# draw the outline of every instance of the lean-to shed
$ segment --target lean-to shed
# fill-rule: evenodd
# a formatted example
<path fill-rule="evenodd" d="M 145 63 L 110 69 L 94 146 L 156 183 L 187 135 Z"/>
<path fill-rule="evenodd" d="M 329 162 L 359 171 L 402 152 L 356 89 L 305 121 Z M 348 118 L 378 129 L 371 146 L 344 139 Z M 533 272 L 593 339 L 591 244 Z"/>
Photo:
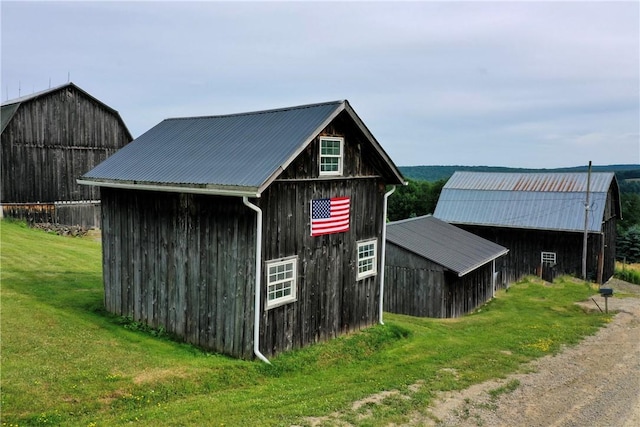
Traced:
<path fill-rule="evenodd" d="M 504 257 L 504 268 L 508 280 L 515 281 L 527 274 L 537 274 L 550 281 L 555 275 L 568 274 L 580 277 L 582 272 L 583 246 L 585 226 L 588 238 L 586 264 L 588 278 L 601 283 L 613 276 L 615 264 L 616 218 L 621 218 L 619 187 L 614 173 L 587 173 L 496 173 L 456 172 L 443 187 L 434 216 L 508 248 L 510 253 Z M 586 209 L 587 189 L 589 190 L 589 205 Z"/>
<path fill-rule="evenodd" d="M 218 116 L 166 119 L 80 178 L 81 183 L 101 187 L 105 301 L 107 310 L 168 331 L 192 344 L 240 358 L 265 357 L 320 341 L 377 323 L 381 315 L 381 275 L 387 191 L 386 185 L 403 184 L 403 176 L 346 100 L 279 109 Z"/>
<path fill-rule="evenodd" d="M 384 307 L 386 311 L 414 316 L 443 318 L 460 316 L 473 310 L 494 296 L 496 288 L 503 285 L 502 278 L 496 268 L 496 261 L 509 252 L 506 248 L 449 224 L 430 215 L 393 222 L 387 225 Z"/>
<path fill-rule="evenodd" d="M 67 84 L 4 102 L 1 107 L 1 202 L 0 213 L 6 216 L 25 219 L 29 222 L 48 222 L 89 227 L 99 226 L 100 216 L 99 189 L 78 185 L 76 179 L 115 152 L 133 139 L 118 112 L 72 83 Z"/>

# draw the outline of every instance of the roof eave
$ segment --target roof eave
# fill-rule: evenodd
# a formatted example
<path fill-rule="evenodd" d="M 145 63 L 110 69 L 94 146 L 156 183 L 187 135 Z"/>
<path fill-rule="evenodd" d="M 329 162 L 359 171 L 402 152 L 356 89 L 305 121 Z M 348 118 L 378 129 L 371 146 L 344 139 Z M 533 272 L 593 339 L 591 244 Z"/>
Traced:
<path fill-rule="evenodd" d="M 536 231 L 559 232 L 584 233 L 584 229 L 574 229 L 552 228 L 537 227 L 533 226 L 513 225 L 483 223 L 455 221 L 443 220 L 453 225 L 471 226 L 488 227 L 493 227 L 511 229 L 516 229 Z M 587 233 L 595 234 L 602 233 L 602 229 L 587 229 Z"/>
<path fill-rule="evenodd" d="M 463 271 L 457 272 L 458 276 L 458 277 L 462 277 L 467 274 L 501 257 L 502 256 L 506 255 L 509 251 L 510 250 L 505 248 L 504 250 L 497 254 L 482 262 L 477 264 L 474 266 L 470 267 Z"/>
<path fill-rule="evenodd" d="M 123 189 L 127 189 L 147 191 L 156 191 L 178 193 L 213 195 L 237 197 L 246 197 L 259 198 L 261 194 L 256 187 L 248 187 L 201 185 L 175 185 L 155 183 L 144 183 L 132 181 L 125 181 L 103 180 L 88 178 L 77 178 L 77 183 L 83 185 Z"/>

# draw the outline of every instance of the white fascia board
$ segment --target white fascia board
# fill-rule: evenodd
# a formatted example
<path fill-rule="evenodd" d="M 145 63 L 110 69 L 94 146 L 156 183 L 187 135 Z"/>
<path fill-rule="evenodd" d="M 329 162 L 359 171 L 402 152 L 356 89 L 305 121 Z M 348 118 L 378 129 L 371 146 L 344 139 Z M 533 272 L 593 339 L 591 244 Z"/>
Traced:
<path fill-rule="evenodd" d="M 110 182 L 88 180 L 84 179 L 77 179 L 77 184 L 113 188 L 149 191 L 157 191 L 179 193 L 214 195 L 241 197 L 245 197 L 259 198 L 261 194 L 257 189 L 253 190 L 237 190 L 221 188 L 191 187 L 149 184 L 118 182 L 108 181 Z"/>

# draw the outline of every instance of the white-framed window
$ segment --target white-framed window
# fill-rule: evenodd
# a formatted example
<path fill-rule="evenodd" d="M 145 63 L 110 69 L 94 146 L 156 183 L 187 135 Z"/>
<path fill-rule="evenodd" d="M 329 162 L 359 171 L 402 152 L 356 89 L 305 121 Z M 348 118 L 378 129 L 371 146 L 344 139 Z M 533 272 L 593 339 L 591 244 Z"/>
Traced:
<path fill-rule="evenodd" d="M 547 263 L 548 264 L 555 264 L 556 262 L 556 253 L 554 252 L 541 252 L 541 263 L 543 264 Z"/>
<path fill-rule="evenodd" d="M 357 280 L 363 279 L 363 278 L 377 274 L 377 240 L 369 240 L 357 243 L 357 257 L 358 263 Z"/>
<path fill-rule="evenodd" d="M 267 297 L 266 308 L 270 309 L 296 300 L 297 276 L 297 257 L 288 258 L 266 262 L 267 276 Z"/>
<path fill-rule="evenodd" d="M 344 138 L 338 137 L 320 137 L 320 168 L 319 175 L 343 175 L 343 160 Z"/>

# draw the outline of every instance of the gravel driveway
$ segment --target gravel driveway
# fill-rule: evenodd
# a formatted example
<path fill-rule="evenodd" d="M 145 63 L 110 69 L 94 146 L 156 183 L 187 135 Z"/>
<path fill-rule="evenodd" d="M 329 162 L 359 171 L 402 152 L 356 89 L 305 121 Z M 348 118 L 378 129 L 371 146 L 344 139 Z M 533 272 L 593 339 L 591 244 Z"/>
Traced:
<path fill-rule="evenodd" d="M 613 279 L 606 284 L 614 289 L 614 294 L 622 296 L 608 299 L 609 312 L 617 312 L 611 323 L 577 345 L 569 348 L 557 355 L 544 357 L 528 364 L 526 371 L 534 373 L 512 375 L 504 380 L 483 383 L 462 391 L 443 394 L 432 406 L 431 413 L 437 421 L 421 419 L 417 425 L 445 426 L 600 426 L 640 427 L 640 286 Z M 504 393 L 492 400 L 488 392 L 504 386 L 517 384 L 516 379 L 519 383 L 514 391 Z M 593 298 L 604 311 L 604 298 L 596 294 Z M 580 304 L 598 311 L 595 303 L 590 300 Z"/>

